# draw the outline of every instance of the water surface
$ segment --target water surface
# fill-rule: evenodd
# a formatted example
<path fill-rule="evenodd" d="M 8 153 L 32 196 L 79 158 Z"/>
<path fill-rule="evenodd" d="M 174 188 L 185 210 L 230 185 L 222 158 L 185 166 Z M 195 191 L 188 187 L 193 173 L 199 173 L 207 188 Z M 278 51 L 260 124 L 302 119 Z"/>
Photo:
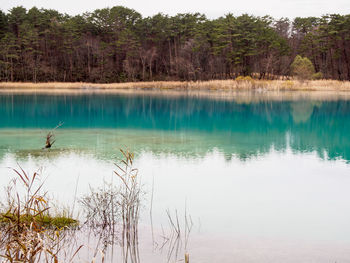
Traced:
<path fill-rule="evenodd" d="M 2 187 L 14 176 L 8 168 L 19 164 L 31 172 L 42 166 L 46 182 L 46 187 L 55 199 L 62 203 L 71 203 L 77 186 L 77 197 L 89 192 L 89 186 L 97 186 L 113 177 L 114 164 L 120 156 L 117 149 L 126 147 L 136 153 L 135 165 L 139 168 L 146 192 L 150 193 L 154 181 L 153 220 L 156 235 L 160 234 L 162 226 L 167 225 L 166 208 L 183 214 L 185 207 L 192 217 L 194 225 L 188 249 L 194 262 L 230 262 L 234 259 L 239 262 L 350 262 L 350 201 L 349 197 L 350 175 L 350 100 L 341 98 L 329 100 L 302 97 L 297 99 L 269 99 L 257 93 L 254 100 L 244 99 L 238 94 L 228 97 L 179 95 L 139 94 L 94 94 L 46 95 L 0 94 L 0 170 Z M 150 248 L 149 215 L 150 194 L 145 197 L 142 223 L 141 254 L 146 262 L 164 262 L 164 254 L 156 253 Z M 64 122 L 63 126 L 55 131 L 57 140 L 51 151 L 42 151 L 46 132 L 60 122 Z"/>

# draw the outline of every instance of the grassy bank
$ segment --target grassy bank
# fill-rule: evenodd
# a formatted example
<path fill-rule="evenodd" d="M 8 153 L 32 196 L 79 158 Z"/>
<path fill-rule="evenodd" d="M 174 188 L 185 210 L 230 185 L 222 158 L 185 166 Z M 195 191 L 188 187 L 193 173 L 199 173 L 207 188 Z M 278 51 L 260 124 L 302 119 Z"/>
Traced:
<path fill-rule="evenodd" d="M 76 90 L 112 90 L 135 89 L 175 89 L 196 90 L 200 89 L 207 90 L 264 90 L 281 91 L 285 90 L 289 91 L 294 90 L 304 91 L 302 90 L 313 91 L 350 91 L 350 81 L 324 80 L 317 80 L 300 82 L 296 80 L 264 80 L 242 79 L 240 80 L 218 80 L 191 82 L 171 81 L 147 82 L 111 83 L 107 84 L 76 82 L 73 83 L 63 82 L 31 83 L 27 82 L 0 82 L 0 91 L 9 91 L 13 90 L 32 91 L 44 90 L 51 91 Z"/>

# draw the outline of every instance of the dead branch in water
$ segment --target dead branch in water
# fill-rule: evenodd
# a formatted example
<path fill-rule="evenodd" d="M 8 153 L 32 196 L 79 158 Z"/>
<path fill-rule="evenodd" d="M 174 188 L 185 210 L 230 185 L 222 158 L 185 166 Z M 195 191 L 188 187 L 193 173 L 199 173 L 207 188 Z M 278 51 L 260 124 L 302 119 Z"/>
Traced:
<path fill-rule="evenodd" d="M 45 147 L 43 148 L 47 149 L 51 148 L 53 144 L 54 144 L 56 140 L 55 139 L 54 131 L 58 128 L 62 126 L 64 124 L 63 122 L 59 122 L 59 124 L 54 128 L 47 133 L 46 138 L 46 140 Z"/>

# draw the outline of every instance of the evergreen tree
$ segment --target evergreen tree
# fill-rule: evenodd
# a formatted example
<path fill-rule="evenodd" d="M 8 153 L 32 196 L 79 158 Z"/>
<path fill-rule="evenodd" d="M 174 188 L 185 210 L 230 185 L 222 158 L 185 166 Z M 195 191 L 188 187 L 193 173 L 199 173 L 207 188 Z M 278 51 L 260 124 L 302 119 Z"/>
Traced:
<path fill-rule="evenodd" d="M 235 78 L 240 75 L 269 79 L 280 78 L 291 74 L 301 79 L 311 79 L 313 72 L 318 71 L 312 78 L 329 78 L 343 80 L 350 80 L 350 15 L 333 14 L 320 17 L 295 18 L 292 22 L 285 18 L 275 20 L 270 16 L 260 17 L 245 14 L 238 16 L 230 14 L 211 20 L 198 13 L 188 13 L 171 16 L 160 14 L 149 17 L 142 17 L 137 11 L 121 6 L 99 9 L 92 12 L 74 16 L 62 14 L 54 10 L 33 8 L 27 10 L 21 6 L 12 8 L 8 13 L 0 12 L 0 81 L 72 81 L 115 82 L 149 80 L 201 80 Z"/>
<path fill-rule="evenodd" d="M 314 66 L 313 65 L 311 61 L 306 57 L 302 57 L 299 55 L 297 55 L 291 65 L 291 71 L 292 75 L 296 77 L 301 80 L 309 80 L 315 72 Z"/>

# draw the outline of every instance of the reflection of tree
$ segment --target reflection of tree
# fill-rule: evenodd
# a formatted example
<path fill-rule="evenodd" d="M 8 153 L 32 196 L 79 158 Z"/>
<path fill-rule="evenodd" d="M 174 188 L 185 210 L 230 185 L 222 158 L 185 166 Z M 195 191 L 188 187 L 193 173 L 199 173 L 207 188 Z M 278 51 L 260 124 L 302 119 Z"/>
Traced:
<path fill-rule="evenodd" d="M 173 97 L 160 96 L 96 95 L 56 96 L 39 95 L 35 96 L 0 96 L 0 127 L 27 128 L 43 128 L 55 125 L 61 120 L 65 121 L 65 125 L 59 132 L 68 134 L 60 136 L 64 138 L 57 147 L 64 149 L 92 150 L 102 158 L 109 158 L 109 152 L 127 145 L 136 152 L 144 150 L 157 154 L 166 153 L 191 156 L 204 156 L 209 151 L 218 150 L 228 157 L 234 155 L 243 160 L 269 152 L 272 148 L 283 151 L 287 146 L 287 134 L 291 136 L 290 147 L 296 151 L 317 151 L 321 157 L 326 150 L 329 159 L 342 158 L 350 161 L 350 137 L 347 133 L 350 129 L 350 101 L 343 100 L 335 101 L 315 101 L 311 100 L 291 101 L 262 101 L 247 103 L 185 96 Z M 29 151 L 42 146 L 34 145 L 33 139 L 22 138 L 18 135 L 12 139 L 4 133 L 0 133 L 0 149 L 4 147 L 12 152 Z M 100 128 L 97 130 L 90 130 L 85 128 Z"/>
<path fill-rule="evenodd" d="M 291 109 L 292 109 L 291 113 L 293 117 L 294 122 L 297 123 L 304 123 L 308 121 L 311 116 L 313 112 L 315 107 L 320 107 L 322 104 L 322 102 L 314 101 L 306 101 L 302 100 L 304 101 L 299 101 L 291 102 Z"/>

